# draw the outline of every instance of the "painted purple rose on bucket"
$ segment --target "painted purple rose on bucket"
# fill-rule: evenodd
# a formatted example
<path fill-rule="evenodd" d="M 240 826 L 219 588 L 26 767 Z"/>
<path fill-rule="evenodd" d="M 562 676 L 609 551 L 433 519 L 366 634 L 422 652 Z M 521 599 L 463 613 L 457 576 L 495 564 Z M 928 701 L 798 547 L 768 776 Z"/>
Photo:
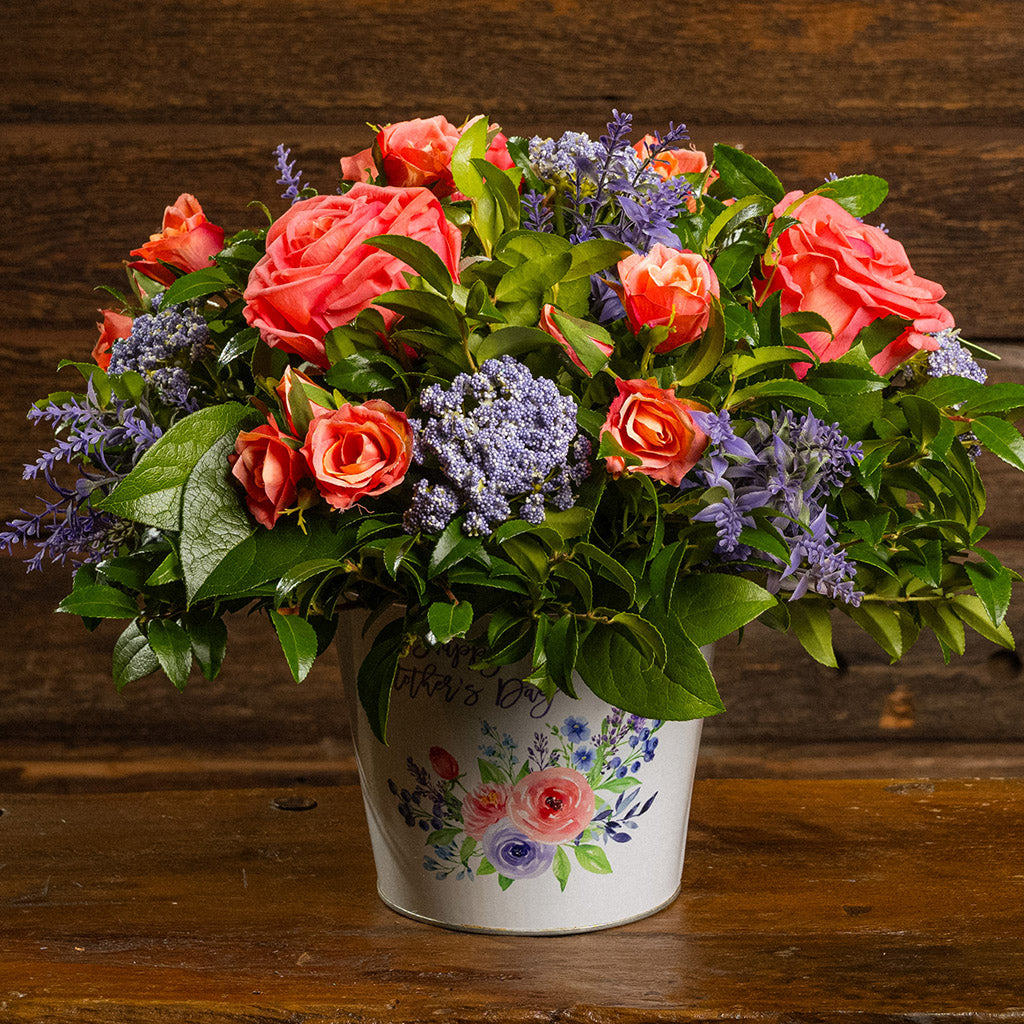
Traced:
<path fill-rule="evenodd" d="M 426 832 L 423 867 L 441 880 L 453 875 L 458 879 L 495 875 L 501 888 L 553 872 L 564 892 L 574 865 L 595 874 L 611 874 L 613 869 L 606 851 L 609 845 L 631 842 L 640 818 L 651 808 L 657 793 L 641 798 L 640 768 L 655 757 L 661 723 L 615 710 L 594 730 L 584 718 L 568 716 L 560 726 L 549 724 L 534 734 L 523 755 L 515 738 L 482 721 L 475 782 L 445 747 L 431 746 L 428 751 L 429 769 L 409 757 L 407 767 L 413 783 L 407 788 L 389 778 L 389 789 L 398 799 L 398 810 L 408 825 Z"/>

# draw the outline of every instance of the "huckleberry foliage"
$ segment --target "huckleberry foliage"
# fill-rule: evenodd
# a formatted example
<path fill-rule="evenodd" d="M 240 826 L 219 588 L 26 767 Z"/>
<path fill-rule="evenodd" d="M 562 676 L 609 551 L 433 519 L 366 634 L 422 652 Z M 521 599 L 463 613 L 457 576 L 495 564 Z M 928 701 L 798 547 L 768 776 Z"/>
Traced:
<path fill-rule="evenodd" d="M 468 535 L 488 535 L 501 523 L 514 516 L 535 524 L 543 521 L 547 502 L 557 509 L 568 509 L 574 501 L 574 489 L 589 473 L 590 443 L 577 432 L 575 401 L 561 394 L 552 380 L 534 377 L 526 367 L 508 356 L 486 361 L 477 373 L 458 375 L 447 390 L 436 383 L 425 388 L 419 401 L 425 417 L 418 425 L 414 459 L 428 469 L 436 469 L 436 479 L 418 481 L 404 521 L 407 532 L 442 530 L 460 510 L 465 512 L 464 529 Z"/>

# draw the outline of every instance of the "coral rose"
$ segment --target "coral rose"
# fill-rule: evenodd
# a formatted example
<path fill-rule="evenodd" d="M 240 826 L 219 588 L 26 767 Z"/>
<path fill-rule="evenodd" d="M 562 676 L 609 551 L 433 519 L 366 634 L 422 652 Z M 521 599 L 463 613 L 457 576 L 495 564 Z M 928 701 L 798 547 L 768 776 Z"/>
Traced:
<path fill-rule="evenodd" d="M 176 276 L 163 262 L 186 272 L 190 272 L 208 267 L 211 258 L 223 249 L 224 229 L 209 222 L 196 198 L 184 192 L 172 206 L 165 208 L 161 232 L 151 235 L 150 240 L 129 255 L 139 258 L 128 267 L 164 285 L 172 284 Z"/>
<path fill-rule="evenodd" d="M 379 169 L 375 166 L 373 149 L 369 149 L 341 160 L 343 177 L 347 180 L 368 181 L 382 171 L 388 186 L 407 187 L 426 187 L 439 197 L 451 196 L 456 191 L 451 171 L 451 157 L 464 129 L 458 128 L 441 115 L 425 119 L 418 118 L 385 126 L 377 133 L 376 144 L 383 166 Z M 514 164 L 508 151 L 506 136 L 497 132 L 484 156 L 488 161 L 503 169 L 510 169 Z"/>
<path fill-rule="evenodd" d="M 316 416 L 309 425 L 303 450 L 310 466 L 319 491 L 328 503 L 338 509 L 346 509 L 362 498 L 383 493 L 401 483 L 410 464 L 413 440 L 412 428 L 405 414 L 381 400 L 370 400 L 362 405 L 348 405 Z"/>
<path fill-rule="evenodd" d="M 462 812 L 464 827 L 467 834 L 475 839 L 480 840 L 489 827 L 502 819 L 505 815 L 508 798 L 512 789 L 508 784 L 484 782 L 475 787 L 462 798 Z"/>
<path fill-rule="evenodd" d="M 542 308 L 539 327 L 554 338 L 562 347 L 576 366 L 589 376 L 591 375 L 574 350 L 557 326 L 553 317 L 556 308 L 551 304 L 545 304 Z M 613 353 L 613 346 L 591 335 L 590 339 L 607 357 Z"/>
<path fill-rule="evenodd" d="M 647 255 L 634 254 L 619 262 L 618 269 L 623 291 L 623 301 L 632 330 L 637 334 L 643 326 L 664 326 L 669 328 L 669 335 L 654 351 L 665 352 L 695 340 L 703 333 L 710 319 L 711 300 L 720 296 L 720 284 L 710 264 L 699 255 L 688 250 L 675 250 L 657 243 Z"/>
<path fill-rule="evenodd" d="M 236 440 L 236 452 L 229 456 L 232 474 L 245 488 L 248 508 L 257 522 L 269 529 L 273 528 L 282 511 L 297 506 L 297 483 L 310 473 L 304 454 L 293 446 L 297 442 L 286 437 L 272 421 L 253 430 L 240 432 Z"/>
<path fill-rule="evenodd" d="M 621 455 L 606 458 L 607 468 L 614 476 L 626 471 L 639 472 L 677 487 L 700 458 L 708 442 L 707 435 L 696 425 L 690 410 L 702 408 L 698 404 L 677 398 L 671 389 L 660 389 L 652 381 L 616 380 L 619 394 L 611 405 L 600 434 L 609 433 L 627 453 L 640 459 L 640 464 L 627 467 Z"/>
<path fill-rule="evenodd" d="M 313 396 L 323 398 L 325 403 L 330 401 L 330 395 L 316 384 L 307 374 L 288 365 L 285 369 L 282 377 L 274 390 L 281 404 L 288 427 L 294 434 L 298 432 L 292 414 L 292 393 L 295 389 L 297 382 L 301 382 L 301 386 L 306 396 L 311 416 L 315 416 L 331 410 L 334 404 L 321 404 L 315 401 Z"/>
<path fill-rule="evenodd" d="M 102 321 L 97 324 L 99 335 L 91 354 L 93 359 L 102 370 L 107 370 L 109 366 L 113 344 L 117 341 L 129 337 L 134 322 L 133 317 L 110 310 L 100 310 Z"/>
<path fill-rule="evenodd" d="M 259 329 L 267 344 L 296 354 L 325 369 L 328 365 L 323 338 L 331 329 L 349 323 L 386 291 L 408 287 L 402 272 L 410 269 L 402 260 L 362 242 L 377 234 L 397 234 L 416 239 L 434 250 L 454 277 L 458 268 L 461 244 L 460 231 L 446 220 L 441 204 L 426 188 L 398 189 L 356 183 L 346 195 L 322 195 L 295 202 L 270 228 L 266 242 L 266 255 L 254 266 L 244 293 L 246 321 Z M 382 308 L 385 323 L 390 326 L 398 315 Z"/>
<path fill-rule="evenodd" d="M 596 802 L 594 792 L 585 776 L 574 769 L 563 767 L 555 767 L 528 774 L 516 783 L 509 797 L 506 811 L 510 822 L 526 836 L 544 843 L 555 844 L 573 839 L 583 831 L 593 818 Z"/>
<path fill-rule="evenodd" d="M 938 303 L 945 293 L 941 286 L 914 273 L 903 247 L 877 227 L 860 222 L 832 199 L 812 194 L 791 213 L 800 221 L 780 233 L 777 243 L 777 263 L 763 267 L 765 277 L 756 290 L 759 303 L 775 291 L 781 291 L 782 314 L 810 310 L 826 318 L 833 330 L 834 338 L 823 332 L 807 332 L 803 337 L 822 361 L 832 361 L 847 353 L 860 329 L 893 313 L 913 321 L 911 326 L 870 360 L 875 371 L 884 375 L 921 350 L 937 350 L 939 342 L 929 334 L 955 325 L 952 315 Z M 804 193 L 796 191 L 788 193 L 774 208 L 775 217 L 782 217 Z M 798 368 L 806 373 L 807 363 Z"/>

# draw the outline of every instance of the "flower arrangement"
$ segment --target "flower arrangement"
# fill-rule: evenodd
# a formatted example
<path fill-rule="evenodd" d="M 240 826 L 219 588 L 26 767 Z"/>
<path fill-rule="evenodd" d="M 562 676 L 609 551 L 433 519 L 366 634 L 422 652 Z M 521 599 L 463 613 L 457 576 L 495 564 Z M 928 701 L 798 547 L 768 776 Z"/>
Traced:
<path fill-rule="evenodd" d="M 104 313 L 92 362 L 64 362 L 85 384 L 37 402 L 29 417 L 52 428 L 56 443 L 25 470 L 55 491 L 41 511 L 10 522 L 0 544 L 34 546 L 29 568 L 71 560 L 75 583 L 60 607 L 93 626 L 105 617 L 130 620 L 114 647 L 113 674 L 119 688 L 160 668 L 180 689 L 196 663 L 212 679 L 226 655 L 226 612 L 266 613 L 297 681 L 330 643 L 341 609 L 402 610 L 378 632 L 358 677 L 359 694 L 374 731 L 383 738 L 396 666 L 411 646 L 469 638 L 482 665 L 529 662 L 528 679 L 547 695 L 584 685 L 619 709 L 652 720 L 698 718 L 723 708 L 701 648 L 756 620 L 793 633 L 816 660 L 833 665 L 831 612 L 847 614 L 896 661 L 928 629 L 946 657 L 963 651 L 966 625 L 997 644 L 1013 645 L 1005 618 L 1015 574 L 983 547 L 985 492 L 974 458 L 982 448 L 1024 471 L 1024 440 L 1012 423 L 1024 410 L 1024 387 L 988 383 L 976 359 L 989 355 L 961 338 L 938 285 L 915 274 L 898 241 L 865 220 L 887 195 L 886 182 L 867 173 L 827 180 L 808 192 L 788 190 L 768 167 L 741 150 L 717 144 L 710 158 L 688 147 L 682 126 L 633 141 L 631 117 L 616 113 L 600 139 L 569 131 L 557 139 L 508 138 L 480 116 L 457 128 L 441 116 L 380 127 L 367 151 L 342 159 L 338 192 L 317 194 L 281 146 L 276 157 L 287 206 L 264 225 L 227 236 L 187 194 L 165 212 L 162 230 L 130 254 L 127 291 Z"/>

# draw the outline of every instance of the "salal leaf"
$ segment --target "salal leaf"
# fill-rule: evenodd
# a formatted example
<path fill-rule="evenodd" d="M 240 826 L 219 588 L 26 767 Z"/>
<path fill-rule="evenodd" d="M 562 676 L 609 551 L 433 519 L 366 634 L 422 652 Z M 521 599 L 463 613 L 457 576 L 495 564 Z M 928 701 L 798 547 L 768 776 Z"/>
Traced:
<path fill-rule="evenodd" d="M 148 624 L 147 635 L 150 646 L 155 654 L 163 671 L 178 690 L 183 690 L 187 684 L 192 665 L 192 647 L 187 633 L 178 622 L 168 619 L 155 619 Z"/>
<path fill-rule="evenodd" d="M 221 292 L 234 286 L 232 279 L 222 268 L 210 267 L 194 271 L 178 278 L 168 287 L 161 301 L 161 308 L 165 309 L 172 305 L 188 302 L 192 300 Z"/>
<path fill-rule="evenodd" d="M 368 723 L 373 734 L 380 742 L 386 743 L 386 732 L 391 693 L 400 660 L 406 650 L 405 631 L 405 620 L 399 619 L 387 624 L 381 629 L 359 667 L 357 681 L 357 691 L 360 702 L 367 716 Z"/>
<path fill-rule="evenodd" d="M 855 217 L 862 217 L 874 211 L 885 199 L 888 193 L 888 183 L 882 178 L 867 174 L 859 174 L 842 177 L 825 183 L 813 191 L 833 200 Z"/>
<path fill-rule="evenodd" d="M 363 244 L 375 247 L 399 258 L 439 292 L 447 297 L 451 297 L 454 285 L 451 273 L 438 255 L 431 247 L 416 239 L 402 235 L 377 235 L 364 240 Z"/>
<path fill-rule="evenodd" d="M 438 644 L 445 644 L 454 638 L 464 636 L 473 623 L 473 607 L 468 601 L 462 601 L 456 604 L 445 602 L 435 602 L 427 608 L 427 617 L 430 630 Z"/>
<path fill-rule="evenodd" d="M 160 663 L 138 621 L 133 621 L 121 634 L 114 646 L 112 662 L 112 674 L 117 690 L 121 691 L 131 682 L 157 671 L 160 667 Z"/>
<path fill-rule="evenodd" d="M 318 641 L 314 627 L 305 619 L 297 615 L 271 611 L 270 616 L 290 670 L 295 681 L 300 682 L 306 677 L 316 658 L 318 651 Z"/>
<path fill-rule="evenodd" d="M 157 442 L 144 453 L 133 470 L 97 507 L 121 518 L 137 521 L 163 530 L 178 531 L 181 527 L 181 500 L 183 487 L 202 456 L 223 436 L 236 434 L 241 427 L 260 418 L 249 406 L 229 402 L 200 410 L 175 423 Z"/>
<path fill-rule="evenodd" d="M 715 144 L 713 154 L 713 162 L 715 169 L 719 172 L 721 185 L 735 197 L 742 198 L 752 194 L 764 195 L 776 204 L 785 196 L 785 189 L 776 175 L 762 163 L 743 151 L 721 144 Z"/>
<path fill-rule="evenodd" d="M 698 647 L 710 644 L 736 631 L 776 604 L 778 600 L 761 586 L 742 577 L 717 574 L 685 576 L 677 582 L 671 593 L 669 608 L 685 633 Z"/>

